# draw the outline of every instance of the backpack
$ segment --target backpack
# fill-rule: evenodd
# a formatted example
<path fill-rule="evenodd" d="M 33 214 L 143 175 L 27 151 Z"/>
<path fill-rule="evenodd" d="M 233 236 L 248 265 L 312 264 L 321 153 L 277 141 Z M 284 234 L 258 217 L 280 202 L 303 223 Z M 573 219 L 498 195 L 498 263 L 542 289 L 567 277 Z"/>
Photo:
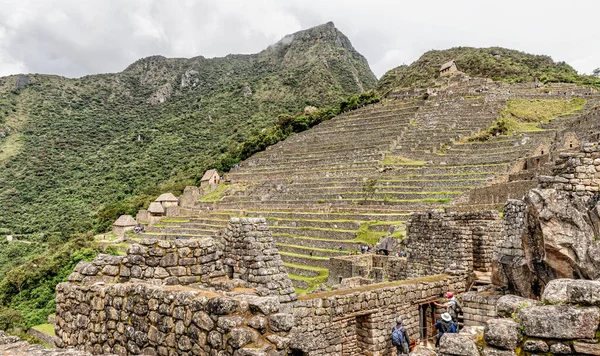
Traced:
<path fill-rule="evenodd" d="M 392 332 L 392 345 L 397 346 L 401 346 L 405 342 L 404 337 L 404 328 L 405 327 L 402 326 L 398 327 L 394 327 L 394 329 Z"/>

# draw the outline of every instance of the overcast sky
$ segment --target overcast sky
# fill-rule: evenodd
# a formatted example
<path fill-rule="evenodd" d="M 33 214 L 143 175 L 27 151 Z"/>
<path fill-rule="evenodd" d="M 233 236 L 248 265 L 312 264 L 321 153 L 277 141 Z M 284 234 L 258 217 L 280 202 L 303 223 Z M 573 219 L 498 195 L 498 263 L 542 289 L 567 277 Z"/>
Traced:
<path fill-rule="evenodd" d="M 500 1 L 468 0 L 441 1 L 369 0 L 75 0 L 0 0 L 0 76 L 26 72 L 57 74 L 74 77 L 90 74 L 120 71 L 137 59 L 151 55 L 163 55 L 168 57 L 223 56 L 232 53 L 256 53 L 290 33 L 330 21 L 349 37 L 355 48 L 367 58 L 374 73 L 379 77 L 394 66 L 411 63 L 427 50 L 463 46 L 487 47 L 499 46 L 552 56 L 555 60 L 566 61 L 581 73 L 589 73 L 600 65 L 600 27 L 597 23 L 600 12 L 600 0 L 557 1 L 553 0 L 504 0 Z"/>

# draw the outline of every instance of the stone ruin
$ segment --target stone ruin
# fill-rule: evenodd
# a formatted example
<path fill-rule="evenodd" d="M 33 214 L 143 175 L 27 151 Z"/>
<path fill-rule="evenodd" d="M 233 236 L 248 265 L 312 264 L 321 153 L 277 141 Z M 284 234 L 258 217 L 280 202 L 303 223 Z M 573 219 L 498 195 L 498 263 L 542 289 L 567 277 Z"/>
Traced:
<path fill-rule="evenodd" d="M 509 200 L 504 207 L 504 238 L 499 244 L 495 258 L 496 264 L 493 277 L 496 284 L 507 286 L 510 292 L 523 296 L 534 298 L 539 297 L 545 285 L 553 279 L 562 278 L 595 279 L 600 278 L 600 210 L 598 189 L 600 188 L 600 146 L 596 144 L 584 144 L 580 153 L 562 153 L 556 161 L 551 176 L 539 176 L 539 187 L 529 191 L 522 200 Z"/>
<path fill-rule="evenodd" d="M 502 355 L 554 353 L 577 354 L 598 354 L 596 334 L 600 320 L 599 306 L 600 282 L 573 280 L 598 278 L 598 194 L 600 146 L 587 144 L 580 153 L 561 154 L 552 171 L 553 177 L 540 177 L 540 187 L 530 190 L 522 200 L 511 200 L 506 203 L 503 216 L 494 211 L 458 212 L 439 210 L 412 214 L 407 224 L 407 258 L 367 254 L 332 258 L 328 283 L 340 289 L 296 296 L 264 219 L 233 219 L 219 237 L 190 240 L 167 240 L 145 239 L 130 247 L 127 256 L 99 256 L 95 261 L 79 264 L 67 282 L 57 286 L 57 334 L 62 346 L 73 346 L 94 354 L 219 355 L 387 355 L 394 351 L 389 334 L 396 316 L 402 316 L 413 340 L 425 342 L 433 337 L 433 324 L 444 310 L 436 307 L 446 290 L 462 294 L 463 325 L 485 327 L 482 340 L 468 333 L 444 335 L 438 355 Z M 476 273 L 492 274 L 495 285 L 471 290 Z"/>
<path fill-rule="evenodd" d="M 76 347 L 95 354 L 114 353 L 120 355 L 148 354 L 153 355 L 284 355 L 294 321 L 289 304 L 297 298 L 264 219 L 232 219 L 222 243 L 212 238 L 197 240 L 176 240 L 172 241 L 145 239 L 129 248 L 126 256 L 99 255 L 93 262 L 80 262 L 67 281 L 57 286 L 56 332 L 60 346 Z M 222 258 L 225 251 L 228 258 Z"/>

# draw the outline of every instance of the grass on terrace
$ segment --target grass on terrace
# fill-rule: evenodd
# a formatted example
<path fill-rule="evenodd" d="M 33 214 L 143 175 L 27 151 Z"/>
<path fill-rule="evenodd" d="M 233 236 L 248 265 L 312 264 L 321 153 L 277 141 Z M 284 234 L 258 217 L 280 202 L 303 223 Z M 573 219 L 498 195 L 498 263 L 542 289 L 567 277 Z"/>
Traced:
<path fill-rule="evenodd" d="M 418 166 L 422 166 L 426 164 L 426 161 L 422 160 L 414 160 L 400 156 L 386 155 L 386 156 L 381 162 L 381 164 L 386 165 L 395 165 Z"/>
<path fill-rule="evenodd" d="M 200 198 L 199 202 L 216 202 L 220 200 L 222 198 L 225 191 L 228 187 L 228 185 L 223 184 L 219 184 L 215 189 L 209 192 Z"/>
<path fill-rule="evenodd" d="M 55 331 L 55 326 L 52 324 L 46 323 L 48 324 L 42 324 L 34 326 L 31 328 L 33 329 L 48 335 L 52 336 L 56 336 Z"/>

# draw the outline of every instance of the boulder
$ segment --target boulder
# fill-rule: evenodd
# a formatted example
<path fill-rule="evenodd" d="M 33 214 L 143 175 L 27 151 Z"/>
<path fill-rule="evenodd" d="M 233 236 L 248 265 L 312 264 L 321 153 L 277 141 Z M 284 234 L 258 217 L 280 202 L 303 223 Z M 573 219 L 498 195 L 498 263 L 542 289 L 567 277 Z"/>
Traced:
<path fill-rule="evenodd" d="M 600 241 L 594 241 L 597 235 L 587 206 L 583 199 L 564 191 L 559 191 L 552 189 L 531 189 L 524 199 L 526 206 L 526 224 L 523 234 L 522 241 L 527 263 L 532 272 L 544 283 L 548 283 L 552 280 L 560 278 L 571 278 L 596 279 L 600 277 L 600 266 L 598 257 L 589 252 L 597 250 L 600 246 Z M 538 295 L 542 291 L 533 290 L 532 294 Z"/>
<path fill-rule="evenodd" d="M 524 330 L 525 335 L 532 337 L 548 338 L 553 339 L 590 339 L 594 338 L 600 319 L 600 313 L 597 307 L 581 307 L 564 305 L 554 306 L 549 306 L 535 306 L 522 308 L 518 313 L 518 317 Z"/>
<path fill-rule="evenodd" d="M 512 317 L 514 313 L 517 313 L 520 309 L 524 307 L 536 305 L 537 301 L 513 295 L 506 295 L 499 298 L 496 303 L 497 313 L 499 317 L 503 317 L 508 318 Z"/>
<path fill-rule="evenodd" d="M 509 319 L 491 319 L 486 322 L 484 332 L 484 340 L 490 345 L 501 349 L 512 350 L 516 348 L 521 341 L 522 338 L 519 324 Z"/>
<path fill-rule="evenodd" d="M 454 334 L 446 333 L 441 337 L 440 343 L 439 354 L 443 356 L 444 355 L 467 356 L 479 356 L 479 352 L 476 343 L 470 335 L 462 334 Z"/>
<path fill-rule="evenodd" d="M 235 328 L 231 330 L 229 337 L 228 344 L 235 349 L 241 348 L 242 347 L 257 340 L 258 336 L 256 332 L 252 330 L 243 328 Z"/>
<path fill-rule="evenodd" d="M 600 306 L 600 281 L 564 279 L 557 279 L 549 282 L 542 296 L 543 301 L 554 304 L 574 304 L 581 305 Z"/>

